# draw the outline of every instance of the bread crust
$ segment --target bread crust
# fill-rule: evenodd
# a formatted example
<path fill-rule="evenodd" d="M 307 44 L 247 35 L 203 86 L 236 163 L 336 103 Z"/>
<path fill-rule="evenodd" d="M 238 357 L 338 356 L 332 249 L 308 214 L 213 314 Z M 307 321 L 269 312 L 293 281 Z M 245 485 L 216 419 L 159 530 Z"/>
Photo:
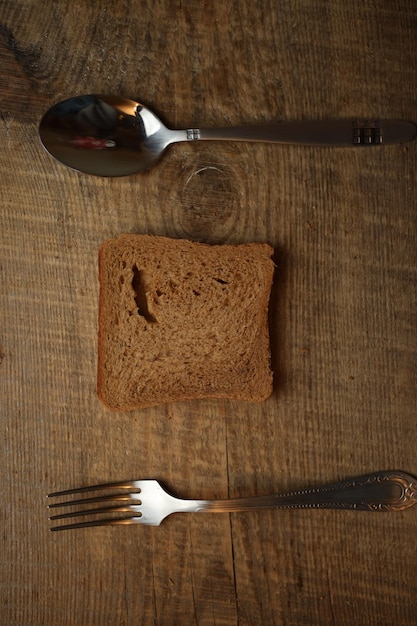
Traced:
<path fill-rule="evenodd" d="M 114 411 L 129 411 L 165 403 L 209 397 L 258 402 L 265 400 L 272 392 L 268 319 L 268 308 L 274 270 L 272 259 L 273 249 L 268 243 L 253 243 L 230 245 L 212 245 L 149 235 L 123 234 L 102 244 L 99 253 L 99 279 L 100 283 L 97 388 L 98 396 L 105 406 Z"/>

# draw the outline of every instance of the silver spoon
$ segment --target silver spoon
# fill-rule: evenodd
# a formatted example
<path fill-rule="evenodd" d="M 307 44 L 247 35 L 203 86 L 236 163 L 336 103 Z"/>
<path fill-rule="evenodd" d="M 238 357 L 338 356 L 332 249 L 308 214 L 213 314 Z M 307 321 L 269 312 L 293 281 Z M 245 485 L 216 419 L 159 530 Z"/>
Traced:
<path fill-rule="evenodd" d="M 366 119 L 334 120 L 305 120 L 256 126 L 244 126 L 214 129 L 198 129 L 174 130 L 167 128 L 155 114 L 142 104 L 126 98 L 110 95 L 85 95 L 71 98 L 56 104 L 49 109 L 41 120 L 39 130 L 40 138 L 46 150 L 60 162 L 78 171 L 101 176 L 123 176 L 146 170 L 158 160 L 169 145 L 176 142 L 203 140 L 227 140 L 289 144 L 340 146 L 371 146 L 412 141 L 416 136 L 417 127 L 414 123 L 398 120 L 370 120 Z"/>

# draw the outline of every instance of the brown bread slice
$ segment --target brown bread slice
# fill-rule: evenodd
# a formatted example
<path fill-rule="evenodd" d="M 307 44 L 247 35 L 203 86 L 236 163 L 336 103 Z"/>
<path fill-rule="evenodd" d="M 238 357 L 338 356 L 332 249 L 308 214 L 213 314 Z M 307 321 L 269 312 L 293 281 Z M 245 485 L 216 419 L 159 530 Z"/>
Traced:
<path fill-rule="evenodd" d="M 99 255 L 100 300 L 99 313 L 98 368 L 98 396 L 110 409 L 126 411 L 158 404 L 205 397 L 226 398 L 251 401 L 262 401 L 272 393 L 268 320 L 268 305 L 274 270 L 272 259 L 273 248 L 267 244 L 211 245 L 156 236 L 127 234 L 103 243 Z"/>

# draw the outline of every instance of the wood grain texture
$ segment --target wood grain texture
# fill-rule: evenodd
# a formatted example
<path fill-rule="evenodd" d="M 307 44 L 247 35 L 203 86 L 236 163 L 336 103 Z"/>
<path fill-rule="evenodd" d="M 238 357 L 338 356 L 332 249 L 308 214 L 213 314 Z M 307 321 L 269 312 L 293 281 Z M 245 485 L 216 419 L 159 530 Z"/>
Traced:
<path fill-rule="evenodd" d="M 50 534 L 44 494 L 59 488 L 130 478 L 159 478 L 181 496 L 208 498 L 269 493 L 385 468 L 398 468 L 416 474 L 417 282 L 416 143 L 371 151 L 204 142 L 173 146 L 150 172 L 122 179 L 103 179 L 76 174 L 51 160 L 39 144 L 36 127 L 44 111 L 57 100 L 79 93 L 116 92 L 149 103 L 173 128 L 268 122 L 279 119 L 369 116 L 416 119 L 417 5 L 411 0 L 351 3 L 340 0 L 246 0 L 212 3 L 193 0 L 123 0 L 112 3 L 54 0 L 0 0 L 0 305 L 1 549 L 1 626 L 136 625 L 318 625 L 414 626 L 417 622 L 417 509 L 387 515 L 323 511 L 292 511 L 169 517 L 161 527 L 109 528 Z M 96 392 L 98 278 L 97 255 L 101 242 L 122 232 L 151 233 L 214 243 L 266 241 L 275 246 L 276 275 L 270 310 L 275 393 L 266 403 L 253 406 L 230 401 L 197 401 L 114 415 L 99 404 Z"/>

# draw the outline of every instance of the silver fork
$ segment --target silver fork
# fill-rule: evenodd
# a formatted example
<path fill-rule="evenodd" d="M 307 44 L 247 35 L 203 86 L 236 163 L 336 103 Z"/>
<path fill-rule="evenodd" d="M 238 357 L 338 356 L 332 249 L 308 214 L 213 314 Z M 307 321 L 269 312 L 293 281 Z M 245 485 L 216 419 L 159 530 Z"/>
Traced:
<path fill-rule="evenodd" d="M 169 514 L 181 512 L 238 512 L 256 509 L 312 509 L 346 509 L 376 511 L 401 511 L 417 503 L 417 478 L 400 471 L 387 470 L 356 477 L 351 479 L 322 486 L 271 495 L 258 496 L 220 500 L 202 500 L 180 499 L 171 495 L 155 480 L 139 480 L 90 486 L 51 493 L 47 498 L 52 498 L 97 491 L 100 495 L 80 499 L 59 501 L 48 505 L 49 510 L 60 507 L 71 507 L 72 511 L 50 516 L 49 520 L 59 520 L 79 516 L 86 516 L 86 520 L 51 527 L 52 531 L 107 525 L 145 524 L 158 526 Z"/>

